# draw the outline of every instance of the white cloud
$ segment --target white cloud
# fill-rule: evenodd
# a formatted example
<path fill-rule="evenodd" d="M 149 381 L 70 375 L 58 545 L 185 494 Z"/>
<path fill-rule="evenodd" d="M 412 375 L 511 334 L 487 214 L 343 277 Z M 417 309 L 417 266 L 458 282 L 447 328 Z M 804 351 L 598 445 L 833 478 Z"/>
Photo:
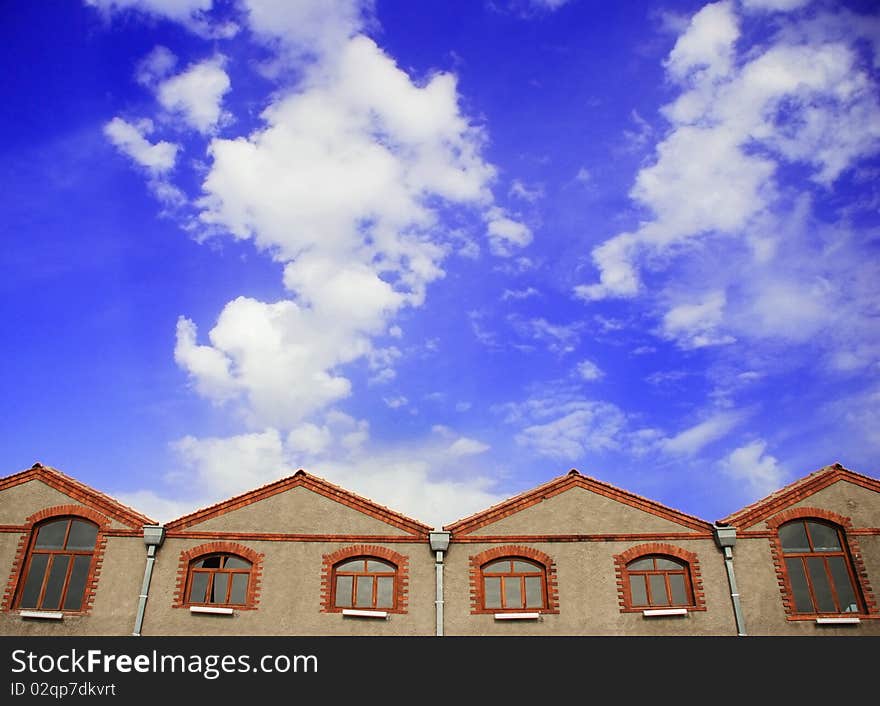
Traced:
<path fill-rule="evenodd" d="M 693 304 L 680 304 L 667 311 L 663 318 L 662 331 L 666 337 L 677 340 L 683 348 L 697 348 L 735 342 L 733 337 L 716 333 L 716 329 L 721 324 L 726 300 L 724 291 L 712 291 L 703 296 L 701 302 Z"/>
<path fill-rule="evenodd" d="M 108 16 L 128 12 L 138 12 L 175 21 L 201 37 L 213 39 L 227 39 L 233 37 L 240 29 L 234 22 L 211 19 L 210 12 L 215 5 L 213 0 L 84 0 L 86 5 L 94 7 Z"/>
<path fill-rule="evenodd" d="M 707 445 L 722 438 L 741 422 L 744 416 L 741 412 L 724 411 L 715 413 L 707 419 L 671 437 L 664 438 L 660 442 L 661 449 L 670 454 L 691 456 L 696 454 Z"/>
<path fill-rule="evenodd" d="M 505 289 L 501 297 L 502 301 L 513 300 L 521 300 L 530 298 L 540 296 L 540 292 L 533 287 L 528 287 L 525 289 L 515 290 Z"/>
<path fill-rule="evenodd" d="M 748 493 L 754 500 L 777 490 L 784 485 L 785 472 L 775 457 L 765 453 L 767 443 L 762 440 L 756 440 L 744 446 L 737 448 L 721 461 L 721 469 L 739 483 L 743 484 L 747 487 Z"/>
<path fill-rule="evenodd" d="M 225 57 L 218 56 L 190 66 L 183 72 L 160 83 L 157 88 L 157 97 L 161 105 L 168 111 L 180 113 L 190 126 L 203 133 L 212 133 L 222 121 L 230 119 L 228 115 L 224 114 L 221 103 L 224 95 L 229 91 L 231 84 L 228 76 L 223 68 Z"/>
<path fill-rule="evenodd" d="M 734 45 L 740 34 L 737 20 L 730 0 L 707 4 L 694 15 L 687 30 L 678 39 L 666 62 L 667 69 L 673 78 L 681 80 L 696 72 L 700 74 L 699 79 L 707 78 L 714 79 L 728 74 L 731 69 Z"/>
<path fill-rule="evenodd" d="M 803 7 L 811 2 L 811 0 L 740 0 L 743 8 L 748 11 L 789 11 Z"/>
<path fill-rule="evenodd" d="M 576 293 L 587 300 L 615 296 L 634 296 L 640 289 L 636 262 L 644 251 L 664 252 L 685 240 L 701 238 L 716 232 L 743 238 L 759 217 L 776 204 L 780 194 L 774 180 L 779 164 L 808 163 L 814 180 L 830 186 L 840 174 L 860 158 L 877 150 L 880 139 L 880 106 L 869 75 L 861 67 L 856 53 L 844 42 L 780 32 L 766 45 L 736 57 L 737 22 L 730 1 L 705 6 L 695 17 L 670 54 L 667 65 L 670 77 L 681 83 L 684 92 L 663 110 L 673 129 L 657 147 L 657 160 L 639 172 L 630 196 L 654 214 L 635 231 L 618 234 L 593 250 L 593 259 L 600 272 L 600 283 L 578 286 Z"/>
<path fill-rule="evenodd" d="M 166 47 L 158 44 L 136 67 L 135 77 L 138 83 L 150 87 L 154 87 L 161 80 L 167 77 L 173 70 L 177 62 L 177 57 Z"/>
<path fill-rule="evenodd" d="M 516 248 L 524 247 L 532 241 L 532 231 L 524 224 L 509 217 L 501 208 L 491 207 L 486 213 L 487 230 L 492 253 L 499 256 L 509 257 L 514 253 Z"/>
<path fill-rule="evenodd" d="M 541 317 L 529 319 L 523 319 L 516 315 L 511 315 L 510 321 L 517 333 L 524 338 L 544 344 L 549 351 L 562 355 L 573 352 L 577 348 L 580 338 L 581 322 L 576 322 L 569 324 L 554 324 Z"/>
<path fill-rule="evenodd" d="M 520 180 L 516 179 L 512 183 L 509 192 L 510 196 L 526 201 L 530 203 L 534 203 L 544 197 L 544 191 L 542 185 L 528 186 Z"/>
<path fill-rule="evenodd" d="M 593 362 L 586 359 L 577 364 L 577 372 L 580 378 L 586 381 L 593 381 L 601 379 L 604 375 L 604 372 Z"/>
<path fill-rule="evenodd" d="M 474 439 L 465 437 L 461 437 L 451 444 L 448 448 L 448 453 L 455 457 L 475 455 L 489 450 L 489 445 Z"/>
<path fill-rule="evenodd" d="M 383 398 L 384 403 L 391 409 L 397 409 L 406 406 L 408 403 L 408 399 L 404 396 L 398 396 L 391 398 Z"/>
<path fill-rule="evenodd" d="M 178 146 L 165 141 L 152 144 L 144 137 L 153 130 L 152 120 L 143 120 L 135 125 L 127 122 L 121 118 L 117 117 L 104 125 L 104 133 L 119 151 L 128 156 L 138 164 L 153 173 L 159 173 L 167 171 L 173 168 L 176 160 Z"/>
<path fill-rule="evenodd" d="M 189 435 L 173 443 L 173 447 L 191 476 L 182 481 L 186 485 L 194 483 L 199 492 L 210 496 L 211 502 L 249 490 L 291 473 L 290 469 L 285 466 L 284 450 L 279 432 L 273 428 L 265 431 L 222 438 L 197 438 Z"/>

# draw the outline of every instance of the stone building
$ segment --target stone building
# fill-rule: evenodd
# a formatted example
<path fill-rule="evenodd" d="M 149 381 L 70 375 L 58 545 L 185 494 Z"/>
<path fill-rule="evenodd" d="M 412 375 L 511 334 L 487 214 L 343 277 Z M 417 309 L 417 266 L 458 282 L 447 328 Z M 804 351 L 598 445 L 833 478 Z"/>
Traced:
<path fill-rule="evenodd" d="M 54 469 L 38 465 L 0 480 L 0 572 L 8 576 L 0 610 L 0 635 L 382 635 L 386 636 L 563 635 L 653 636 L 668 635 L 880 635 L 880 613 L 872 584 L 880 580 L 880 481 L 832 464 L 717 522 L 708 522 L 574 471 L 437 530 L 304 471 L 161 525 L 140 513 Z"/>

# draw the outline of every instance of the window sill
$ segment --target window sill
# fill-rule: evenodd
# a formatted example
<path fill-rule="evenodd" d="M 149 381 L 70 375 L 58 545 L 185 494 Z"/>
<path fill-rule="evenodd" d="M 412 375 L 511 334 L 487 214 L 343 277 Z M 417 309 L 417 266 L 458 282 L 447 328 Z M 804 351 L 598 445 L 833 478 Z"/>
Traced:
<path fill-rule="evenodd" d="M 642 611 L 643 617 L 657 617 L 680 616 L 688 616 L 688 608 L 672 608 L 670 609 L 647 609 Z"/>
<path fill-rule="evenodd" d="M 234 615 L 234 609 L 226 607 L 200 606 L 190 606 L 189 609 L 191 613 L 199 613 L 223 615 Z"/>
<path fill-rule="evenodd" d="M 64 614 L 59 611 L 48 611 L 26 610 L 20 610 L 19 613 L 20 617 L 25 618 L 30 618 L 54 620 L 63 620 Z"/>
<path fill-rule="evenodd" d="M 343 616 L 387 619 L 388 615 L 387 611 L 360 610 L 356 609 L 343 609 L 342 614 Z"/>
<path fill-rule="evenodd" d="M 495 613 L 493 617 L 497 620 L 539 620 L 541 614 L 536 612 L 532 612 L 530 613 Z"/>
<path fill-rule="evenodd" d="M 814 620 L 818 624 L 858 624 L 862 621 L 857 617 L 819 617 Z"/>

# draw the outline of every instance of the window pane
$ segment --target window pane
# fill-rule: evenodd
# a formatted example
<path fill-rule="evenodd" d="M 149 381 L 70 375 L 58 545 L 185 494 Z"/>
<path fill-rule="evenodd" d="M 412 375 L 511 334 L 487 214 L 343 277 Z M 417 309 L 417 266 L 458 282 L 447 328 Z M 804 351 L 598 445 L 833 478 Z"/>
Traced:
<path fill-rule="evenodd" d="M 357 559 L 355 560 L 349 560 L 337 565 L 336 570 L 337 572 L 344 571 L 352 572 L 359 571 L 364 571 L 364 559 Z"/>
<path fill-rule="evenodd" d="M 813 588 L 813 593 L 816 600 L 819 612 L 836 612 L 837 610 L 833 597 L 824 559 L 821 557 L 810 557 L 807 559 L 810 578 Z"/>
<path fill-rule="evenodd" d="M 536 576 L 530 576 L 525 578 L 526 604 L 526 608 L 539 608 L 543 607 L 542 589 L 541 586 L 542 582 L 540 577 Z"/>
<path fill-rule="evenodd" d="M 202 572 L 194 572 L 192 575 L 189 601 L 195 603 L 204 603 L 205 601 L 209 574 Z"/>
<path fill-rule="evenodd" d="M 828 557 L 827 560 L 836 592 L 840 603 L 839 608 L 841 612 L 858 612 L 859 610 L 856 598 L 850 577 L 846 565 L 846 560 L 842 557 Z"/>
<path fill-rule="evenodd" d="M 45 610 L 56 610 L 60 608 L 61 604 L 61 595 L 70 561 L 70 557 L 66 555 L 55 555 L 52 562 L 49 570 L 49 574 L 43 599 L 40 607 Z"/>
<path fill-rule="evenodd" d="M 651 601 L 650 602 L 651 605 L 668 605 L 669 601 L 666 590 L 665 577 L 662 575 L 653 574 L 648 576 L 650 584 Z"/>
<path fill-rule="evenodd" d="M 654 567 L 653 558 L 650 557 L 638 559 L 634 561 L 627 565 L 627 568 L 632 571 L 647 570 L 652 570 Z"/>
<path fill-rule="evenodd" d="M 355 607 L 373 607 L 373 578 L 368 576 L 357 576 L 357 581 L 355 601 Z"/>
<path fill-rule="evenodd" d="M 196 562 L 196 566 L 202 568 L 220 568 L 221 564 L 222 556 L 210 556 L 202 559 Z"/>
<path fill-rule="evenodd" d="M 657 557 L 656 560 L 656 568 L 661 570 L 666 569 L 677 570 L 681 570 L 682 566 L 681 562 L 677 562 L 670 559 Z"/>
<path fill-rule="evenodd" d="M 673 605 L 685 605 L 689 604 L 689 600 L 686 591 L 684 574 L 669 574 L 669 582 L 671 591 L 672 601 Z"/>
<path fill-rule="evenodd" d="M 229 582 L 229 574 L 218 572 L 214 574 L 211 590 L 211 595 L 208 602 L 212 603 L 223 604 L 227 603 L 227 593 Z"/>
<path fill-rule="evenodd" d="M 541 569 L 533 564 L 527 562 L 521 561 L 513 561 L 513 573 L 534 573 L 540 571 Z"/>
<path fill-rule="evenodd" d="M 510 560 L 500 560 L 488 564 L 483 567 L 483 573 L 495 573 L 510 572 Z"/>
<path fill-rule="evenodd" d="M 523 608 L 523 601 L 521 593 L 521 582 L 519 578 L 509 577 L 502 581 L 504 588 L 504 608 Z"/>
<path fill-rule="evenodd" d="M 31 560 L 29 572 L 22 594 L 20 605 L 21 608 L 36 608 L 43 581 L 48 563 L 49 556 L 45 554 L 34 554 Z"/>
<path fill-rule="evenodd" d="M 235 556 L 228 556 L 225 563 L 224 567 L 228 569 L 248 569 L 251 567 L 251 563 L 243 558 Z"/>
<path fill-rule="evenodd" d="M 63 548 L 64 539 L 68 524 L 68 520 L 53 521 L 41 526 L 38 532 L 35 546 L 38 548 L 51 549 L 59 549 Z"/>
<path fill-rule="evenodd" d="M 633 606 L 643 606 L 648 605 L 647 593 L 644 575 L 638 575 L 634 576 L 630 576 L 630 589 Z"/>
<path fill-rule="evenodd" d="M 91 556 L 76 556 L 70 578 L 63 606 L 64 610 L 80 610 L 82 606 L 82 601 L 85 590 L 86 581 L 91 560 Z"/>
<path fill-rule="evenodd" d="M 335 607 L 351 607 L 352 603 L 352 592 L 353 578 L 350 576 L 337 576 L 336 580 L 335 603 Z"/>
<path fill-rule="evenodd" d="M 232 574 L 232 586 L 229 604 L 244 605 L 246 602 L 247 589 L 248 581 L 248 575 L 241 573 Z"/>
<path fill-rule="evenodd" d="M 366 571 L 372 573 L 386 573 L 394 571 L 394 567 L 379 561 L 371 560 L 366 561 L 367 566 Z"/>
<path fill-rule="evenodd" d="M 376 608 L 392 608 L 394 599 L 393 590 L 394 582 L 394 578 L 389 576 L 382 576 L 376 578 L 377 584 L 377 595 Z"/>
<path fill-rule="evenodd" d="M 803 561 L 798 558 L 786 560 L 786 564 L 795 602 L 795 612 L 810 613 L 814 611 L 803 566 Z"/>
<path fill-rule="evenodd" d="M 484 596 L 485 608 L 501 608 L 501 579 L 497 577 L 488 577 L 484 579 Z"/>
<path fill-rule="evenodd" d="M 802 521 L 796 521 L 779 527 L 779 535 L 784 552 L 809 552 L 809 546 L 805 529 Z"/>
<path fill-rule="evenodd" d="M 839 536 L 836 528 L 817 522 L 810 521 L 807 523 L 809 530 L 810 536 L 813 542 L 813 547 L 814 551 L 839 551 L 841 548 L 839 540 Z"/>
<path fill-rule="evenodd" d="M 98 530 L 97 526 L 90 523 L 78 520 L 73 520 L 67 542 L 66 548 L 72 550 L 90 550 L 94 549 Z"/>

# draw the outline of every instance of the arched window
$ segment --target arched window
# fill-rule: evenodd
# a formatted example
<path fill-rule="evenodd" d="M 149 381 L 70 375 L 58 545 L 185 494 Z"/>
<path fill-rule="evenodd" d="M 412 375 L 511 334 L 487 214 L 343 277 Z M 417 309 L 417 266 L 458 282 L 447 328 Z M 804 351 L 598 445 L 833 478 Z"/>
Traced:
<path fill-rule="evenodd" d="M 76 517 L 52 518 L 37 525 L 34 529 L 24 566 L 17 604 L 17 608 L 53 611 L 82 611 L 87 583 L 94 557 L 98 530 L 98 526 L 92 522 Z"/>
<path fill-rule="evenodd" d="M 689 607 L 694 605 L 689 563 L 677 558 L 660 555 L 647 555 L 636 558 L 625 565 L 625 578 L 629 591 L 629 605 L 633 608 L 673 607 Z"/>
<path fill-rule="evenodd" d="M 506 558 L 490 561 L 480 567 L 480 579 L 482 587 L 483 609 L 489 610 L 493 609 L 510 610 L 542 609 L 547 607 L 547 599 L 545 569 L 543 565 L 518 557 L 504 557 Z"/>
<path fill-rule="evenodd" d="M 863 605 L 857 590 L 852 564 L 842 529 L 832 523 L 810 518 L 800 518 L 779 526 L 778 532 L 795 612 L 811 614 L 826 613 L 851 613 L 863 611 Z"/>
<path fill-rule="evenodd" d="M 368 556 L 344 560 L 334 565 L 332 579 L 333 595 L 332 604 L 334 608 L 380 609 L 393 609 L 397 607 L 397 567 L 389 562 Z"/>
<path fill-rule="evenodd" d="M 185 595 L 186 605 L 231 606 L 243 606 L 247 604 L 253 565 L 250 561 L 238 555 L 226 553 L 217 553 L 198 557 L 192 560 L 189 565 Z"/>

